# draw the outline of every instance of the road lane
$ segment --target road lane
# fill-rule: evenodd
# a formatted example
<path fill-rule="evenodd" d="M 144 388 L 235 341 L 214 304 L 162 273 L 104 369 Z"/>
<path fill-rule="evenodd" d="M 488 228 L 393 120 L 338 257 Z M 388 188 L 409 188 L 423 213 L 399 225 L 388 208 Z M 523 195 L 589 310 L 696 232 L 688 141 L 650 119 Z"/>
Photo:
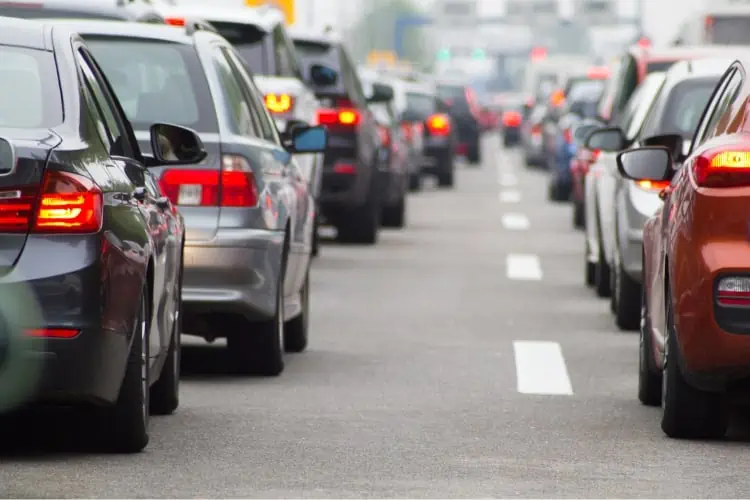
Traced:
<path fill-rule="evenodd" d="M 707 443 L 668 441 L 658 428 L 658 410 L 641 407 L 635 398 L 637 335 L 615 331 L 606 304 L 583 286 L 582 235 L 572 231 L 570 207 L 547 203 L 544 175 L 521 167 L 518 153 L 502 151 L 496 138 L 486 141 L 483 168 L 460 166 L 455 191 L 428 189 L 409 198 L 407 230 L 384 232 L 380 243 L 372 248 L 325 244 L 312 272 L 310 351 L 289 357 L 285 373 L 276 379 L 234 377 L 223 373 L 222 349 L 214 346 L 186 349 L 182 404 L 176 416 L 154 418 L 151 444 L 144 453 L 132 456 L 68 454 L 65 446 L 0 456 L 0 495 L 7 497 L 457 497 L 733 497 L 746 494 L 750 485 L 745 469 L 748 446 L 741 428 L 729 442 Z M 519 393 L 515 345 L 545 345 L 528 351 L 521 371 L 536 382 L 536 394 Z M 23 431 L 41 442 L 72 429 L 67 424 L 38 422 Z M 512 230 L 502 227 L 506 214 L 520 214 L 530 222 L 526 229 Z M 538 389 L 544 384 L 557 387 L 556 391 Z"/>

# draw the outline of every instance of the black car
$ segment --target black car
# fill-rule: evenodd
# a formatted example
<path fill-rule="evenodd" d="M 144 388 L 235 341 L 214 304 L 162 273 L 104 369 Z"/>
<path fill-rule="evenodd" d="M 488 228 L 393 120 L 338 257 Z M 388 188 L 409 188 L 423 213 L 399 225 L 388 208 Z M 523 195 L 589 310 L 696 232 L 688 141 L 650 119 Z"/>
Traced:
<path fill-rule="evenodd" d="M 469 86 L 462 83 L 445 80 L 438 82 L 437 88 L 438 96 L 447 106 L 447 111 L 452 121 L 456 137 L 456 154 L 463 155 L 473 164 L 481 164 L 481 141 L 482 129 L 480 123 L 479 106 L 473 89 Z"/>
<path fill-rule="evenodd" d="M 325 35 L 291 32 L 299 56 L 309 76 L 321 66 L 337 71 L 338 77 L 333 85 L 317 85 L 311 80 L 312 87 L 324 108 L 318 111 L 318 123 L 327 126 L 329 133 L 329 143 L 325 153 L 320 205 L 324 219 L 336 227 L 339 240 L 355 243 L 376 244 L 381 220 L 383 191 L 382 171 L 385 166 L 378 155 L 380 139 L 377 120 L 367 104 L 392 101 L 392 96 L 380 86 L 373 84 L 374 95 L 366 96 L 360 79 L 346 47 L 339 39 Z"/>
<path fill-rule="evenodd" d="M 95 403 L 103 434 L 99 441 L 114 451 L 138 452 L 148 444 L 148 414 L 171 414 L 178 405 L 182 259 L 185 231 L 182 217 L 161 193 L 149 167 L 200 161 L 207 155 L 199 138 L 192 130 L 168 124 L 151 124 L 151 141 L 167 140 L 175 154 L 173 160 L 143 155 L 127 117 L 106 78 L 81 38 L 70 30 L 17 19 L 0 17 L 0 143 L 0 224 L 3 244 L 0 253 L 0 292 L 26 289 L 39 306 L 39 314 L 10 321 L 10 325 L 41 341 L 36 347 L 36 357 L 43 359 L 43 375 L 33 399 L 46 403 Z M 13 315 L 2 315 L 6 326 Z"/>
<path fill-rule="evenodd" d="M 45 0 L 37 2 L 32 0 L 14 1 L 2 0 L 0 4 L 0 16 L 30 19 L 59 18 L 92 19 L 133 21 L 162 24 L 166 21 L 159 13 L 150 0 Z"/>

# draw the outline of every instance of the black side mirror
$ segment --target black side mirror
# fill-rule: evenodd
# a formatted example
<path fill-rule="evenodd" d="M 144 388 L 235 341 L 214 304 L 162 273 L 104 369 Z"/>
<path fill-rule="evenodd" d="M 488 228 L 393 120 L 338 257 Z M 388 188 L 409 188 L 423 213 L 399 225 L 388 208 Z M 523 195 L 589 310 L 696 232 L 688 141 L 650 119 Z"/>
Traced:
<path fill-rule="evenodd" d="M 292 119 L 286 122 L 285 130 L 281 133 L 291 137 L 291 134 L 295 128 L 300 127 L 310 127 L 310 124 L 302 120 Z"/>
<path fill-rule="evenodd" d="M 684 139 L 679 134 L 667 134 L 663 135 L 655 136 L 643 140 L 644 146 L 663 146 L 669 150 L 674 161 L 682 161 L 684 157 L 683 154 Z"/>
<path fill-rule="evenodd" d="M 284 146 L 289 153 L 298 154 L 317 153 L 324 152 L 327 146 L 327 141 L 328 137 L 326 128 L 322 126 L 306 126 L 298 125 L 292 129 L 288 135 L 284 139 Z"/>
<path fill-rule="evenodd" d="M 310 79 L 313 84 L 317 86 L 332 86 L 336 84 L 338 80 L 338 73 L 334 70 L 324 65 L 314 64 L 310 68 Z"/>
<path fill-rule="evenodd" d="M 617 152 L 622 150 L 628 146 L 628 141 L 619 127 L 606 127 L 591 132 L 586 139 L 584 145 L 587 149 L 594 150 L 599 150 L 607 152 Z"/>
<path fill-rule="evenodd" d="M 389 85 L 378 83 L 372 83 L 372 94 L 368 97 L 367 102 L 372 104 L 377 103 L 386 103 L 392 101 L 394 96 L 394 92 L 393 88 Z"/>
<path fill-rule="evenodd" d="M 207 157 L 207 153 L 201 140 L 197 133 L 191 129 L 177 125 L 158 123 L 151 126 L 150 130 L 151 140 L 151 146 L 155 160 L 158 165 L 171 165 L 200 163 Z"/>
<path fill-rule="evenodd" d="M 625 178 L 636 180 L 663 181 L 671 179 L 673 169 L 673 162 L 671 154 L 668 148 L 661 146 L 650 146 L 646 147 L 626 150 L 618 154 L 616 159 L 618 170 Z"/>

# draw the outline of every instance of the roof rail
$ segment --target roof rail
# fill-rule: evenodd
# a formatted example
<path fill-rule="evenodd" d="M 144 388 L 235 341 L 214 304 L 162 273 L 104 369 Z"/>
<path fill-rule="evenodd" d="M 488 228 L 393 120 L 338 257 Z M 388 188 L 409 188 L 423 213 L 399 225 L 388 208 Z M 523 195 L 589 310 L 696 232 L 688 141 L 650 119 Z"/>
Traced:
<path fill-rule="evenodd" d="M 194 35 L 198 31 L 206 31 L 216 33 L 219 31 L 212 25 L 208 22 L 201 19 L 185 19 L 185 26 L 187 35 L 190 36 Z"/>

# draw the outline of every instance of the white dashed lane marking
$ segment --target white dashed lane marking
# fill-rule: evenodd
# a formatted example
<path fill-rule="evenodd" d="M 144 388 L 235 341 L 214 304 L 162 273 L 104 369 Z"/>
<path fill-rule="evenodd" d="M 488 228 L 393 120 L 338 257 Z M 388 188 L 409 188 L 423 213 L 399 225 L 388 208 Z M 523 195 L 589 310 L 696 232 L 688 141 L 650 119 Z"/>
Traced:
<path fill-rule="evenodd" d="M 502 216 L 502 224 L 505 229 L 519 231 L 524 230 L 528 230 L 530 226 L 530 221 L 525 215 L 516 213 L 507 213 Z"/>
<path fill-rule="evenodd" d="M 542 279 L 542 271 L 539 259 L 536 255 L 522 254 L 512 254 L 507 256 L 506 261 L 506 273 L 508 278 L 512 280 L 533 281 L 537 281 Z"/>
<path fill-rule="evenodd" d="M 519 191 L 511 190 L 504 190 L 499 193 L 498 198 L 501 202 L 506 203 L 519 203 L 521 200 L 521 194 Z"/>
<path fill-rule="evenodd" d="M 514 341 L 514 349 L 518 392 L 523 394 L 542 395 L 573 395 L 573 390 L 560 344 L 556 342 L 544 341 Z"/>
<path fill-rule="evenodd" d="M 498 177 L 498 182 L 500 186 L 505 187 L 512 187 L 518 185 L 518 179 L 515 174 L 509 173 L 500 173 Z"/>

